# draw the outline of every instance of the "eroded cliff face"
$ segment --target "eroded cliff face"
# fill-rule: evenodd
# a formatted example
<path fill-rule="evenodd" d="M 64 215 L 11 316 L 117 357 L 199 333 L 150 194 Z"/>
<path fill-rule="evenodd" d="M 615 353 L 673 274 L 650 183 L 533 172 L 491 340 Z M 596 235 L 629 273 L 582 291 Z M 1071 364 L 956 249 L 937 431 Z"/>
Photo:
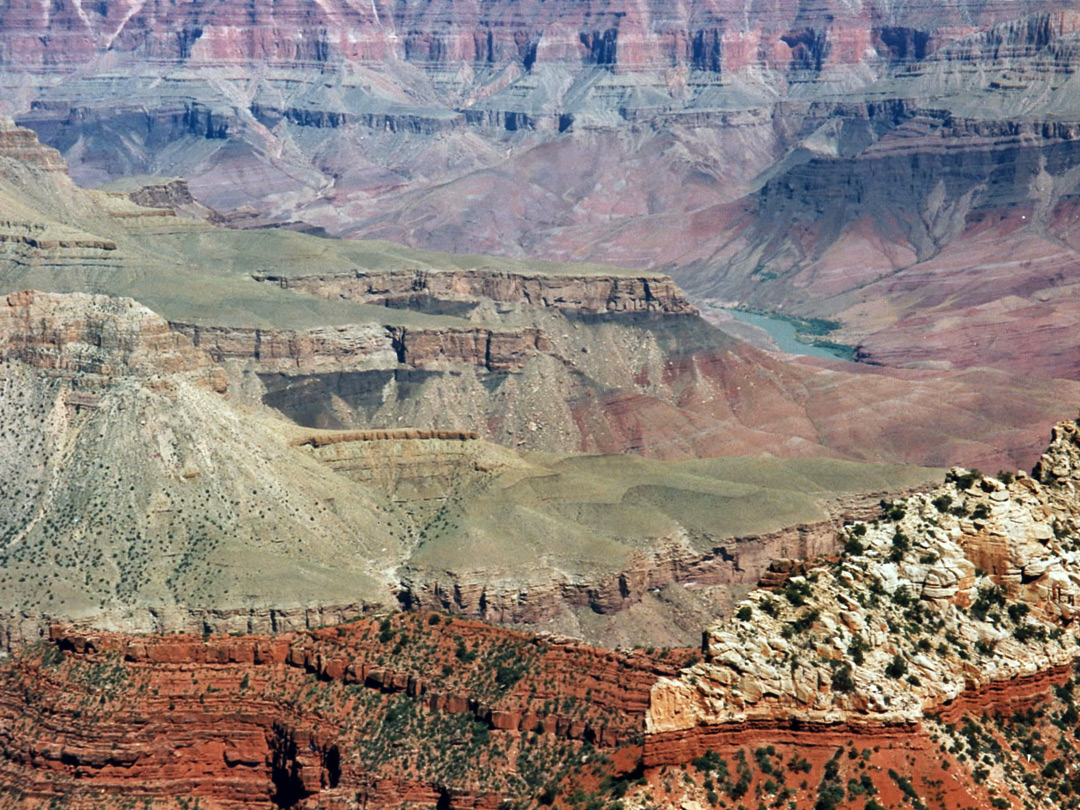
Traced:
<path fill-rule="evenodd" d="M 1023 688 L 1026 679 L 1064 673 L 1079 654 L 1072 624 L 1080 602 L 1076 539 L 1078 508 L 1073 470 L 1080 455 L 1077 424 L 1065 421 L 1055 428 L 1051 447 L 1031 478 L 1021 473 L 993 479 L 954 469 L 942 488 L 886 504 L 881 518 L 847 527 L 845 554 L 839 561 L 788 579 L 778 591 L 755 591 L 732 619 L 707 630 L 704 643 L 705 660 L 676 679 L 661 680 L 654 689 L 648 719 L 647 760 L 661 763 L 682 747 L 696 751 L 713 739 L 743 728 L 810 725 L 818 729 L 915 727 L 930 715 L 952 712 L 955 700 Z"/>
<path fill-rule="evenodd" d="M 426 298 L 435 306 L 478 305 L 485 301 L 495 302 L 500 309 L 552 309 L 586 313 L 658 312 L 670 314 L 697 314 L 695 310 L 671 279 L 662 275 L 634 277 L 604 275 L 602 271 L 578 276 L 565 272 L 537 275 L 513 274 L 492 268 L 466 271 L 376 272 L 362 271 L 341 275 L 255 276 L 257 281 L 276 283 L 285 288 L 320 297 L 403 308 L 424 308 Z"/>
<path fill-rule="evenodd" d="M 31 131 L 15 126 L 13 121 L 6 116 L 0 119 L 0 157 L 33 165 L 50 172 L 65 172 L 67 168 L 66 163 L 58 151 L 40 143 L 36 135 Z"/>
<path fill-rule="evenodd" d="M 270 637 L 126 636 L 54 628 L 47 642 L 7 664 L 0 710 L 6 721 L 0 739 L 0 793 L 24 804 L 53 799 L 77 802 L 103 795 L 116 802 L 136 797 L 154 804 L 194 796 L 210 806 L 398 806 L 403 799 L 422 807 L 495 807 L 508 796 L 570 789 L 562 781 L 600 753 L 640 746 L 641 721 L 650 685 L 659 674 L 672 673 L 692 654 L 684 649 L 655 655 L 597 650 L 566 640 L 536 637 L 439 615 L 419 614 L 373 619 L 329 629 Z M 468 767 L 459 759 L 463 750 L 470 754 Z"/>
<path fill-rule="evenodd" d="M 223 371 L 215 366 L 210 358 L 175 331 L 161 318 L 133 300 L 81 294 L 63 295 L 26 291 L 6 296 L 0 303 L 0 360 L 17 362 L 57 377 L 77 377 L 80 386 L 104 385 L 118 377 L 162 378 L 171 375 L 183 374 L 219 393 L 228 388 Z"/>
<path fill-rule="evenodd" d="M 1025 762 L 1023 754 L 1039 738 L 1047 743 L 1035 749 L 1047 764 L 1074 751 L 1067 732 L 1076 726 L 1070 667 L 1046 670 L 961 694 L 940 716 L 915 724 L 857 726 L 746 721 L 709 729 L 701 748 L 668 747 L 659 765 L 651 735 L 644 733 L 652 689 L 696 657 L 693 650 L 613 652 L 550 636 L 532 636 L 437 614 L 424 613 L 374 618 L 330 628 L 275 636 L 128 636 L 55 626 L 48 639 L 0 666 L 0 796 L 18 808 L 44 803 L 139 802 L 155 808 L 197 799 L 203 807 L 348 807 L 495 808 L 514 802 L 529 807 L 616 801 L 634 808 L 737 801 L 756 794 L 807 810 L 830 795 L 836 807 L 861 807 L 866 795 L 886 808 L 901 808 L 914 799 L 935 810 L 985 802 L 1020 789 L 1044 807 L 1048 791 L 1069 784 L 1058 768 Z M 995 752 L 993 772 L 982 766 L 984 751 Z"/>
<path fill-rule="evenodd" d="M 292 64 L 398 60 L 433 65 L 503 66 L 509 62 L 525 67 L 563 62 L 638 70 L 682 65 L 706 72 L 723 72 L 750 65 L 805 70 L 861 62 L 872 47 L 878 60 L 902 63 L 924 59 L 974 20 L 987 25 L 1027 13 L 1068 10 L 1065 3 L 914 4 L 898 8 L 886 2 L 852 6 L 828 2 L 815 9 L 820 30 L 800 25 L 791 9 L 776 4 L 747 19 L 743 2 L 700 4 L 692 15 L 689 9 L 673 10 L 661 2 L 643 3 L 623 14 L 602 4 L 533 4 L 508 15 L 505 4 L 464 8 L 448 3 L 356 6 L 342 3 L 311 10 L 296 3 L 266 7 L 252 1 L 208 10 L 195 3 L 170 3 L 153 10 L 111 2 L 80 12 L 67 8 L 44 20 L 17 6 L 7 11 L 4 58 L 12 64 L 51 66 L 79 64 L 95 52 L 108 47 L 161 60 L 188 62 L 254 60 Z M 51 24 L 59 36 L 45 41 L 35 38 Z M 1039 36 L 1045 24 L 1032 30 Z"/>

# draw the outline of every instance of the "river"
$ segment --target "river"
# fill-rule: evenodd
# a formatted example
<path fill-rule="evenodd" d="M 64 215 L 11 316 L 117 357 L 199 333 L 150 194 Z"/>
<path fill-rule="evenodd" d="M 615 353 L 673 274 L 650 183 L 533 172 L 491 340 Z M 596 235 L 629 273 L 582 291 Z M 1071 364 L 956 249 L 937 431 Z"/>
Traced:
<path fill-rule="evenodd" d="M 796 322 L 783 318 L 736 310 L 725 310 L 739 321 L 760 328 L 769 334 L 782 352 L 831 359 L 852 360 L 851 349 L 835 348 L 815 345 L 799 339 L 797 335 L 798 326 Z"/>

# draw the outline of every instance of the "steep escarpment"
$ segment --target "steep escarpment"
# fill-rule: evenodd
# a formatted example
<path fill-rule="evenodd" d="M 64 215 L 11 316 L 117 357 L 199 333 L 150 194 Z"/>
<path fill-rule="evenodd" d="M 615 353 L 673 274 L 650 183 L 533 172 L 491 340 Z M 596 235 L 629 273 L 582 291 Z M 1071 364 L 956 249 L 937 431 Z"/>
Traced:
<path fill-rule="evenodd" d="M 1062 332 L 1075 318 L 1070 278 L 1076 246 L 1068 225 L 1076 215 L 1078 104 L 1068 89 L 1079 51 L 1076 13 L 1042 13 L 972 31 L 880 83 L 869 104 L 815 122 L 799 116 L 814 132 L 799 150 L 761 176 L 761 185 L 737 204 L 718 204 L 713 212 L 718 234 L 707 251 L 676 274 L 691 293 L 762 308 L 830 318 L 842 324 L 834 338 L 858 346 L 858 358 L 874 364 L 942 369 L 990 366 L 1020 374 L 1066 378 L 1075 375 L 1077 360 Z"/>
<path fill-rule="evenodd" d="M 827 455 L 861 459 L 942 465 L 957 457 L 972 465 L 1030 464 L 1040 449 L 1046 416 L 1076 384 L 1024 380 L 1022 385 L 1005 373 L 958 372 L 940 380 L 930 373 L 854 374 L 844 369 L 821 370 L 780 360 L 729 338 L 694 316 L 630 312 L 598 315 L 544 310 L 507 315 L 502 325 L 391 328 L 351 327 L 295 332 L 180 326 L 215 357 L 248 360 L 262 387 L 261 400 L 302 426 L 349 430 L 419 425 L 442 430 L 464 429 L 510 447 L 549 452 L 637 453 L 669 460 L 765 452 L 785 456 Z M 844 407 L 863 409 L 870 402 L 868 419 L 853 428 Z M 934 420 L 907 420 L 912 409 L 934 411 Z M 901 403 L 908 409 L 899 413 L 886 403 Z"/>
<path fill-rule="evenodd" d="M 184 373 L 220 393 L 226 389 L 224 376 L 207 355 L 199 351 L 160 318 L 132 300 L 88 295 L 59 295 L 26 291 L 7 296 L 0 304 L 0 360 L 22 364 L 55 377 L 66 375 L 77 377 L 81 385 L 105 384 L 117 377 L 158 377 Z"/>
<path fill-rule="evenodd" d="M 686 662 L 689 651 L 613 653 L 558 639 L 536 637 L 436 615 L 422 614 L 368 620 L 325 630 L 272 637 L 122 636 L 55 628 L 49 640 L 6 665 L 0 711 L 9 719 L 0 738 L 0 792 L 23 801 L 77 801 L 104 794 L 116 802 L 136 798 L 154 804 L 194 796 L 210 806 L 293 806 L 299 803 L 344 806 L 355 799 L 373 807 L 397 806 L 404 798 L 419 806 L 495 807 L 506 797 L 568 792 L 585 762 L 610 760 L 600 753 L 640 746 L 641 722 L 651 682 Z M 470 767 L 461 762 L 461 752 L 469 752 Z M 408 758 L 397 752 L 409 745 Z"/>
<path fill-rule="evenodd" d="M 284 276 L 255 276 L 257 281 L 276 283 L 286 289 L 330 299 L 341 299 L 392 307 L 422 309 L 430 302 L 430 307 L 477 304 L 490 300 L 501 308 L 554 309 L 592 314 L 612 312 L 659 312 L 671 314 L 695 314 L 695 309 L 667 276 L 606 276 L 599 272 L 575 277 L 570 270 L 541 275 L 512 274 L 489 267 L 466 271 L 419 272 L 354 272 L 350 274 L 323 276 L 296 275 Z"/>
<path fill-rule="evenodd" d="M 5 117 L 0 120 L 0 157 L 23 163 L 28 163 L 46 171 L 55 172 L 64 172 L 67 168 L 66 163 L 58 151 L 42 144 L 33 132 L 16 126 L 10 118 Z"/>
<path fill-rule="evenodd" d="M 550 340 L 537 327 L 503 328 L 455 326 L 439 329 L 411 328 L 391 325 L 363 324 L 316 328 L 304 331 L 171 323 L 171 328 L 187 336 L 218 362 L 229 360 L 255 361 L 260 373 L 317 373 L 323 369 L 338 372 L 399 365 L 419 369 L 443 367 L 454 364 L 477 366 L 488 372 L 502 373 L 521 370 L 529 360 L 551 350 Z"/>
<path fill-rule="evenodd" d="M 915 4 L 900 11 L 879 3 L 866 8 L 826 2 L 816 12 L 833 24 L 818 31 L 792 20 L 793 12 L 783 7 L 768 8 L 750 22 L 740 19 L 741 3 L 704 8 L 692 17 L 686 9 L 675 13 L 661 3 L 644 3 L 631 14 L 620 14 L 601 4 L 539 4 L 523 9 L 508 19 L 503 6 L 463 9 L 447 2 L 395 7 L 381 2 L 371 7 L 329 6 L 312 13 L 294 4 L 267 9 L 254 6 L 255 19 L 243 5 L 214 10 L 179 5 L 168 7 L 160 23 L 182 33 L 177 35 L 151 24 L 151 11 L 138 9 L 124 17 L 125 9 L 108 4 L 86 11 L 55 39 L 44 42 L 34 38 L 47 23 L 16 7 L 9 11 L 4 57 L 13 64 L 36 65 L 78 64 L 102 46 L 166 61 L 189 62 L 240 60 L 295 64 L 403 60 L 422 65 L 447 66 L 462 62 L 490 66 L 515 62 L 524 67 L 564 61 L 637 70 L 683 63 L 702 71 L 730 71 L 748 63 L 773 67 L 807 68 L 854 61 L 863 57 L 856 47 L 872 43 L 885 57 L 898 62 L 921 60 L 939 44 L 931 35 L 949 38 L 949 27 L 967 24 L 974 15 L 982 23 L 993 23 L 1026 12 L 1069 8 L 1063 3 Z M 353 39 L 341 39 L 341 30 L 357 29 Z M 264 28 L 255 28 L 256 17 Z"/>

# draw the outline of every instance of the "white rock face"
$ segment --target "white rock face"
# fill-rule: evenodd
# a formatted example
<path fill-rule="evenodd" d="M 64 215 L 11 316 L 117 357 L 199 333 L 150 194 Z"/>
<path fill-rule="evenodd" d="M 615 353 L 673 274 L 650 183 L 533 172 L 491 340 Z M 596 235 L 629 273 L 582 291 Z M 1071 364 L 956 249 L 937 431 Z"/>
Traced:
<path fill-rule="evenodd" d="M 1066 422 L 1055 427 L 1051 445 L 1031 477 L 1021 474 L 1002 482 L 954 468 L 938 489 L 889 506 L 881 520 L 847 527 L 848 551 L 836 564 L 825 564 L 773 591 L 756 590 L 742 603 L 752 609 L 750 620 L 727 619 L 706 631 L 706 660 L 655 686 L 647 726 L 650 734 L 747 719 L 797 719 L 814 722 L 891 723 L 919 721 L 925 711 L 955 698 L 965 690 L 1067 664 L 1080 654 L 1076 630 L 1065 627 L 1080 605 L 1080 431 L 1076 423 Z"/>

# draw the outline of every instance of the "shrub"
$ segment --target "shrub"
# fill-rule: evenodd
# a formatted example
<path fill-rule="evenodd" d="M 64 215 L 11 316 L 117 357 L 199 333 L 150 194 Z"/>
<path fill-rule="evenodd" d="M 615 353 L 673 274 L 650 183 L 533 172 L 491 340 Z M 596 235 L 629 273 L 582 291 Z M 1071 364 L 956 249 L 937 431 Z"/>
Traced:
<path fill-rule="evenodd" d="M 1027 604 L 1019 603 L 1015 603 L 1008 606 L 1007 611 L 1010 619 L 1017 624 L 1021 622 L 1028 614 L 1030 610 L 1029 606 Z"/>
<path fill-rule="evenodd" d="M 385 618 L 380 622 L 379 631 L 379 639 L 380 643 L 385 644 L 389 643 L 394 638 L 394 632 L 389 618 Z"/>
<path fill-rule="evenodd" d="M 978 589 L 977 596 L 971 607 L 971 612 L 979 621 L 986 621 L 988 614 L 993 607 L 1004 607 L 1006 603 L 1005 597 L 1003 589 L 995 585 L 983 586 Z"/>
<path fill-rule="evenodd" d="M 910 540 L 901 530 L 897 529 L 894 534 L 893 539 L 893 547 L 890 552 L 889 556 L 889 560 L 893 562 L 898 562 L 903 558 L 904 554 L 910 547 Z"/>
<path fill-rule="evenodd" d="M 806 604 L 811 592 L 810 584 L 805 581 L 789 581 L 785 589 L 784 594 L 789 603 L 796 607 L 800 607 Z"/>
<path fill-rule="evenodd" d="M 816 609 L 812 609 L 805 612 L 791 624 L 797 633 L 803 633 L 810 629 L 817 621 L 820 616 L 820 612 Z"/>
<path fill-rule="evenodd" d="M 948 476 L 946 480 L 952 479 L 958 489 L 965 490 L 969 488 L 983 477 L 980 471 L 973 469 L 959 474 Z"/>
<path fill-rule="evenodd" d="M 852 675 L 852 671 L 850 666 L 846 664 L 837 669 L 832 676 L 832 687 L 834 691 L 849 693 L 855 690 L 855 683 Z"/>
<path fill-rule="evenodd" d="M 933 499 L 932 503 L 937 510 L 942 513 L 947 512 L 952 503 L 952 497 L 947 494 L 941 494 Z"/>
<path fill-rule="evenodd" d="M 848 653 L 856 665 L 863 665 L 865 658 L 863 653 L 870 649 L 870 645 L 860 636 L 855 636 L 850 643 L 848 649 Z"/>
<path fill-rule="evenodd" d="M 700 772 L 709 772 L 718 770 L 723 759 L 716 751 L 708 748 L 705 753 L 691 761 L 692 766 Z"/>
<path fill-rule="evenodd" d="M 885 670 L 885 674 L 892 679 L 898 679 L 907 673 L 907 663 L 901 656 L 896 654 L 887 666 Z"/>

